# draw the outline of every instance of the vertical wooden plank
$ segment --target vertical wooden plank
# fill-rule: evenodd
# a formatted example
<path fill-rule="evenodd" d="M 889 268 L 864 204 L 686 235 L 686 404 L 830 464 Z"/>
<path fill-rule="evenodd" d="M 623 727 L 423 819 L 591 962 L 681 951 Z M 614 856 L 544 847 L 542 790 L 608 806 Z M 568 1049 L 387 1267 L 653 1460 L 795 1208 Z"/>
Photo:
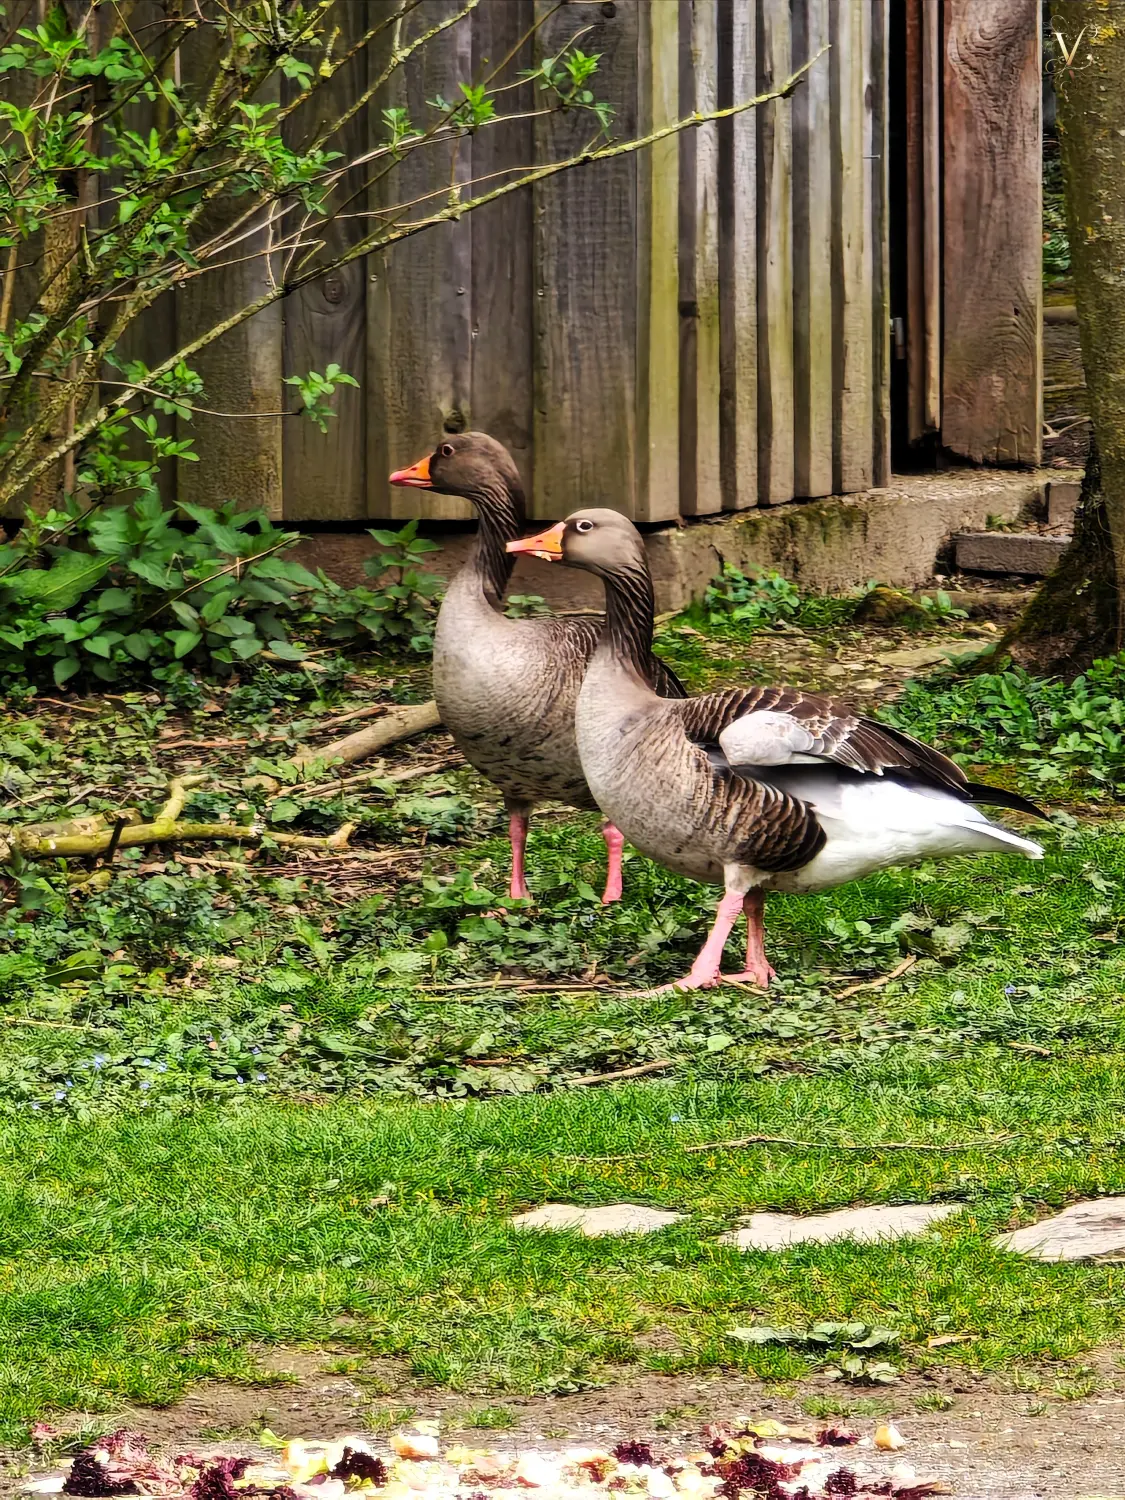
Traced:
<path fill-rule="evenodd" d="M 679 279 L 678 262 L 679 144 L 673 136 L 637 155 L 636 243 L 637 247 L 637 346 L 636 519 L 651 522 L 674 519 L 679 515 Z M 678 118 L 679 52 L 679 18 L 676 4 L 647 5 L 638 14 L 638 132 L 646 135 Z"/>
<path fill-rule="evenodd" d="M 945 447 L 976 462 L 1035 464 L 1040 461 L 1042 424 L 1041 339 L 1042 295 L 1041 254 L 1041 41 L 1039 0 L 946 0 L 944 42 L 944 349 L 942 393 L 942 437 Z"/>
<path fill-rule="evenodd" d="M 837 493 L 853 493 L 869 488 L 872 481 L 873 391 L 871 373 L 872 260 L 870 242 L 870 173 L 865 159 L 865 93 L 869 29 L 868 2 L 832 6 L 831 96 L 832 118 L 832 235 L 834 298 L 833 309 L 833 487 Z"/>
<path fill-rule="evenodd" d="M 759 499 L 764 505 L 790 500 L 794 493 L 793 305 L 791 178 L 792 152 L 791 101 L 779 99 L 757 108 L 758 256 L 758 323 Z M 760 92 L 784 80 L 791 71 L 791 37 L 789 0 L 761 0 L 758 9 L 757 63 Z"/>
<path fill-rule="evenodd" d="M 872 266 L 872 347 L 873 443 L 872 484 L 878 488 L 887 485 L 891 471 L 891 373 L 889 193 L 888 68 L 889 0 L 871 0 L 871 32 L 868 53 L 868 82 L 865 90 L 866 140 L 870 179 Z"/>
<path fill-rule="evenodd" d="M 534 187 L 534 449 L 533 504 L 535 516 L 561 517 L 579 505 L 608 505 L 632 517 L 636 509 L 637 311 L 636 243 L 637 157 L 626 156 L 541 182 Z M 624 140 L 636 132 L 640 0 L 616 0 L 613 5 L 580 0 L 558 7 L 553 0 L 535 0 L 537 15 L 545 19 L 536 36 L 536 56 L 555 55 L 581 30 L 583 51 L 600 53 L 598 94 L 615 105 L 614 136 Z M 536 160 L 555 160 L 580 150 L 593 133 L 591 116 L 574 110 L 536 120 Z"/>
<path fill-rule="evenodd" d="M 429 492 L 389 487 L 386 477 L 392 467 L 413 461 L 434 447 L 443 431 L 462 431 L 468 426 L 471 383 L 471 215 L 432 228 L 368 260 L 368 514 L 404 520 L 413 517 L 468 519 L 473 512 L 467 502 Z M 434 37 L 397 70 L 368 113 L 376 145 L 387 139 L 381 111 L 389 107 L 405 108 L 416 127 L 436 118 L 425 102 L 439 95 L 451 101 L 460 97 L 460 83 L 470 83 L 472 63 L 472 18 L 466 18 Z M 445 200 L 451 181 L 464 185 L 471 173 L 471 147 L 464 139 L 456 149 L 434 146 L 409 153 L 379 184 L 374 197 L 381 208 L 417 202 L 404 218 L 421 217 Z M 425 0 L 409 14 L 403 36 L 407 42 L 463 8 L 457 0 Z M 380 66 L 381 53 L 374 52 L 370 66 Z"/>
<path fill-rule="evenodd" d="M 519 467 L 526 491 L 530 492 L 532 473 L 531 446 L 533 419 L 531 242 L 532 238 L 532 198 L 530 189 L 524 189 L 472 213 L 470 220 L 472 263 L 471 345 L 472 365 L 471 425 L 492 435 L 507 446 Z M 530 34 L 534 17 L 533 0 L 485 0 L 473 16 L 473 75 L 478 82 L 490 77 L 513 55 L 493 84 L 515 83 L 519 70 L 532 66 Z M 482 192 L 503 183 L 505 172 L 517 176 L 532 163 L 534 145 L 532 121 L 525 118 L 500 128 L 479 130 L 472 142 L 472 173 Z M 504 93 L 500 107 L 504 113 L 523 113 L 535 108 L 535 95 L 529 83 Z"/>
<path fill-rule="evenodd" d="M 127 328 L 117 346 L 117 353 L 124 361 L 141 360 L 151 369 L 175 352 L 177 294 L 167 293 L 146 310 L 144 314 Z M 161 54 L 164 49 L 168 20 L 161 0 L 138 0 L 128 15 L 129 31 L 151 56 Z M 146 140 L 158 117 L 155 104 L 138 95 L 127 108 L 124 119 L 127 127 Z M 163 463 L 158 472 L 158 487 L 165 503 L 174 503 L 177 493 L 177 462 Z M 165 414 L 156 414 L 161 435 L 196 436 L 191 425 Z M 92 19 L 103 37 L 109 32 L 116 17 L 104 6 Z M 96 214 L 101 223 L 107 223 L 115 212 L 107 191 L 94 194 L 102 200 Z M 127 439 L 130 456 L 141 456 L 143 449 L 138 433 L 132 431 Z M 94 43 L 94 50 L 103 43 L 100 36 Z M 93 149 L 97 154 L 101 143 L 96 142 Z M 171 68 L 177 68 L 177 61 L 173 59 Z M 168 128 L 166 118 L 161 128 Z"/>
<path fill-rule="evenodd" d="M 680 376 L 680 506 L 684 515 L 714 514 L 721 509 L 719 396 L 720 392 L 720 353 L 718 175 L 718 136 L 715 124 L 684 132 L 680 138 L 680 291 L 681 313 Z M 680 114 L 683 118 L 695 111 L 714 112 L 718 97 L 718 29 L 717 0 L 684 0 L 680 8 L 681 32 Z"/>
<path fill-rule="evenodd" d="M 280 519 L 282 515 L 282 411 L 285 388 L 282 384 L 283 312 L 277 301 L 197 353 L 191 362 L 203 380 L 206 406 L 229 415 L 198 415 L 191 427 L 200 461 L 177 464 L 177 492 L 180 499 L 199 504 L 214 504 L 228 499 L 265 510 L 271 518 Z M 179 343 L 189 342 L 273 288 L 280 270 L 280 257 L 272 253 L 267 229 L 241 240 L 237 260 L 221 273 L 211 273 L 189 282 L 176 294 L 176 333 Z M 188 77 L 202 74 L 204 53 L 215 46 L 212 36 L 197 36 L 183 47 L 183 67 Z M 208 222 L 216 230 L 242 213 L 241 199 L 219 200 Z M 276 77 L 258 93 L 259 102 L 280 102 L 280 82 Z"/>
<path fill-rule="evenodd" d="M 749 109 L 720 125 L 720 364 L 721 378 L 720 433 L 723 507 L 730 510 L 752 507 L 758 503 L 756 184 L 756 112 Z M 720 108 L 753 98 L 757 92 L 756 20 L 751 7 L 728 3 L 720 9 Z"/>
<path fill-rule="evenodd" d="M 926 315 L 924 271 L 925 200 L 923 166 L 923 0 L 904 0 L 905 186 L 905 301 L 904 305 L 906 381 L 905 414 L 907 440 L 913 444 L 925 435 Z"/>
<path fill-rule="evenodd" d="M 366 271 L 360 260 L 295 292 L 284 303 L 284 363 L 286 376 L 322 371 L 333 361 L 360 382 L 360 388 L 340 387 L 334 399 L 335 414 L 323 434 L 310 421 L 289 418 L 283 428 L 283 465 L 284 517 L 293 520 L 334 520 L 360 518 L 367 514 L 366 479 Z M 367 87 L 367 49 L 342 68 L 316 98 L 316 110 L 297 110 L 288 123 L 286 136 L 290 144 L 304 142 Z M 329 223 L 316 234 L 324 243 L 323 260 L 340 253 L 369 231 L 366 222 L 355 214 L 359 199 L 350 204 L 350 215 Z M 337 0 L 332 22 L 341 29 L 336 48 L 342 53 L 362 37 L 371 21 L 365 0 Z M 353 159 L 365 150 L 368 128 L 365 112 L 360 112 L 327 145 Z M 333 193 L 333 203 L 342 203 L 361 192 L 370 168 L 347 173 Z M 293 82 L 286 87 L 291 92 L 300 87 Z"/>
<path fill-rule="evenodd" d="M 795 495 L 815 498 L 833 493 L 831 166 L 829 55 L 825 54 L 814 65 L 793 96 L 794 415 Z M 793 0 L 793 63 L 797 67 L 829 42 L 829 0 Z"/>
<path fill-rule="evenodd" d="M 942 0 L 922 0 L 922 180 L 923 202 L 923 283 L 925 334 L 923 397 L 923 415 L 925 430 L 935 432 L 941 428 L 942 284 L 942 188 L 941 181 L 942 159 L 942 51 L 941 46 Z"/>

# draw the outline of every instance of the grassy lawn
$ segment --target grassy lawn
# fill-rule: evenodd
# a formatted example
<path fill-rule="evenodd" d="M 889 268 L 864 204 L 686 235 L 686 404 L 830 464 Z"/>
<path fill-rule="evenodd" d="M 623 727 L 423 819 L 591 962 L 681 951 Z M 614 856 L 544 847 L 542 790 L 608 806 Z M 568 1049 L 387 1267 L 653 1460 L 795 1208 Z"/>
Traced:
<path fill-rule="evenodd" d="M 14 821 L 160 801 L 168 771 L 196 758 L 213 778 L 193 797 L 193 816 L 241 816 L 248 806 L 283 827 L 321 833 L 355 817 L 360 848 L 388 850 L 391 863 L 318 868 L 277 851 L 246 865 L 230 848 L 150 849 L 121 855 L 111 884 L 67 890 L 64 874 L 18 871 L 0 927 L 0 1348 L 0 1441 L 51 1409 L 109 1410 L 125 1401 L 167 1403 L 202 1376 L 268 1382 L 258 1357 L 276 1342 L 401 1359 L 413 1377 L 469 1391 L 564 1392 L 609 1379 L 624 1365 L 668 1372 L 736 1368 L 790 1382 L 824 1359 L 796 1346 L 738 1344 L 732 1327 L 850 1320 L 895 1329 L 900 1369 L 954 1362 L 999 1372 L 1117 1344 L 1125 1317 L 1125 1266 L 1043 1266 L 992 1250 L 991 1235 L 1087 1195 L 1125 1192 L 1125 1017 L 1122 1012 L 1125 833 L 1112 824 L 1113 747 L 1064 753 L 1050 783 L 1077 816 L 1046 832 L 1044 862 L 986 858 L 887 874 L 819 898 L 771 898 L 767 920 L 780 981 L 767 998 L 744 987 L 693 996 L 636 993 L 687 968 L 709 914 L 709 895 L 635 857 L 626 864 L 626 901 L 606 912 L 597 905 L 602 845 L 595 820 L 548 812 L 533 827 L 529 875 L 535 907 L 502 899 L 506 853 L 494 800 L 454 763 L 403 784 L 381 781 L 308 799 L 247 781 L 277 775 L 284 746 L 220 747 L 224 737 L 291 734 L 372 695 L 339 673 L 328 683 L 289 673 L 262 676 L 219 698 L 157 707 L 138 694 L 101 709 L 13 715 L 0 731 Z M 949 1200 L 965 1206 L 927 1238 L 883 1247 L 834 1245 L 746 1255 L 716 1242 L 745 1212 Z M 683 1210 L 686 1219 L 659 1235 L 611 1242 L 513 1231 L 510 1215 L 548 1199 L 587 1203 L 634 1201 Z M 984 770 L 1031 790 L 1049 775 L 999 744 L 1000 711 L 983 706 L 956 727 L 956 748 L 977 746 Z M 758 643 L 687 633 L 677 643 L 698 681 L 733 676 L 739 655 L 773 671 Z M 640 1082 L 574 1088 L 581 1077 L 664 1060 L 672 1066 Z M 382 663 L 370 680 L 401 699 L 419 694 L 416 671 Z M 860 672 L 877 643 L 841 629 L 831 649 Z M 433 762 L 433 742 L 402 748 L 383 771 Z M 1081 757 L 1109 769 L 1101 783 L 1075 773 Z M 708 1145 L 750 1135 L 785 1138 L 746 1146 Z M 207 742 L 163 751 L 160 735 Z M 930 1350 L 926 1340 L 948 1332 L 966 1340 Z"/>

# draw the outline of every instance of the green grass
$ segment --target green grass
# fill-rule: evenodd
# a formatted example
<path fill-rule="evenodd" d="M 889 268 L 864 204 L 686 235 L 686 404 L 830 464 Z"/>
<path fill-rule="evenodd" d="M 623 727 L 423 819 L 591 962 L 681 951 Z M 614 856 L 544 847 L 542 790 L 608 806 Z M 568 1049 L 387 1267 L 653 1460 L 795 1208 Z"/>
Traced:
<path fill-rule="evenodd" d="M 5 1122 L 0 1131 L 0 1424 L 3 1437 L 51 1404 L 93 1410 L 123 1400 L 170 1401 L 194 1378 L 258 1379 L 251 1347 L 281 1341 L 402 1356 L 414 1377 L 470 1390 L 552 1391 L 578 1388 L 624 1362 L 662 1370 L 739 1366 L 776 1381 L 803 1374 L 807 1360 L 791 1348 L 742 1348 L 725 1336 L 736 1323 L 796 1324 L 832 1316 L 898 1328 L 915 1363 L 926 1363 L 925 1337 L 949 1327 L 978 1337 L 943 1356 L 1001 1372 L 1022 1361 L 1074 1355 L 1117 1336 L 1125 1319 L 1125 1269 L 1118 1266 L 1043 1266 L 991 1250 L 988 1236 L 1046 1204 L 1125 1188 L 1125 1159 L 1119 1141 L 1125 1058 L 1068 1055 L 1053 1061 L 1006 1056 L 906 1068 L 896 1058 L 839 1076 L 638 1086 L 479 1104 L 258 1105 L 236 1112 L 78 1122 Z M 801 1210 L 917 1198 L 963 1200 L 966 1209 L 930 1238 L 887 1247 L 811 1246 L 776 1255 L 744 1254 L 716 1245 L 716 1234 L 747 1209 Z M 684 1208 L 690 1219 L 657 1236 L 615 1242 L 515 1232 L 504 1221 L 511 1212 L 550 1197 L 590 1203 L 624 1198 Z M 824 1147 L 686 1151 L 689 1145 L 751 1133 L 796 1134 Z M 833 1143 L 989 1141 L 993 1144 L 947 1152 L 840 1150 Z M 656 1327 L 671 1330 L 678 1352 L 646 1352 L 641 1336 Z"/>
<path fill-rule="evenodd" d="M 905 1368 L 958 1363 L 1022 1381 L 1045 1401 L 1080 1399 L 1097 1379 L 1081 1356 L 1122 1339 L 1125 1267 L 1040 1265 L 993 1251 L 990 1237 L 1084 1196 L 1125 1192 L 1125 953 L 1125 831 L 1116 825 L 1046 829 L 1044 862 L 991 858 L 894 871 L 816 898 L 770 897 L 767 925 L 779 980 L 767 998 L 744 988 L 691 996 L 636 993 L 686 970 L 709 920 L 712 895 L 634 856 L 626 864 L 626 900 L 608 911 L 597 904 L 604 851 L 594 817 L 540 816 L 529 849 L 534 908 L 502 898 L 507 851 L 495 802 L 467 772 L 421 777 L 402 798 L 378 786 L 298 808 L 298 827 L 321 832 L 354 815 L 369 841 L 428 844 L 424 869 L 394 885 L 188 868 L 169 850 L 119 856 L 108 891 L 68 895 L 61 880 L 16 882 L 26 908 L 0 915 L 0 1441 L 51 1410 L 110 1411 L 127 1401 L 167 1403 L 201 1378 L 278 1383 L 257 1361 L 270 1344 L 305 1344 L 359 1380 L 371 1356 L 399 1357 L 412 1378 L 465 1391 L 465 1425 L 505 1426 L 502 1392 L 565 1392 L 612 1379 L 623 1366 L 662 1372 L 732 1368 L 791 1383 L 815 1366 L 807 1349 L 731 1341 L 732 1326 L 850 1320 L 897 1329 L 902 1346 L 877 1355 Z M 0 751 L 44 818 L 96 782 L 81 811 L 160 800 L 164 779 L 152 747 L 167 710 L 138 707 L 58 733 L 41 720 L 15 721 L 0 732 Z M 910 1200 L 960 1202 L 965 1208 L 926 1239 L 884 1247 L 833 1245 L 743 1256 L 717 1237 L 755 1208 L 799 1212 Z M 548 1199 L 601 1204 L 625 1199 L 684 1210 L 686 1220 L 656 1237 L 605 1242 L 513 1232 L 510 1215 Z M 1026 682 L 1009 727 L 971 685 L 938 702 L 965 757 L 989 755 L 1018 783 Z M 345 707 L 289 680 L 238 687 L 245 721 L 263 727 Z M 698 677 L 746 675 L 739 641 L 680 635 L 684 659 Z M 236 755 L 199 804 L 220 813 L 256 796 Z M 669 1058 L 669 1073 L 635 1084 L 574 1090 L 571 1079 Z M 842 1385 L 823 1414 L 881 1409 L 887 1393 Z M 1102 759 L 1115 757 L 1113 683 L 1098 688 Z M 240 725 L 233 712 L 172 728 L 218 739 Z M 784 1142 L 688 1149 L 747 1135 L 783 1136 Z M 914 967 L 884 987 L 853 989 L 883 977 L 906 956 Z M 926 1338 L 949 1330 L 973 1339 L 930 1351 Z"/>

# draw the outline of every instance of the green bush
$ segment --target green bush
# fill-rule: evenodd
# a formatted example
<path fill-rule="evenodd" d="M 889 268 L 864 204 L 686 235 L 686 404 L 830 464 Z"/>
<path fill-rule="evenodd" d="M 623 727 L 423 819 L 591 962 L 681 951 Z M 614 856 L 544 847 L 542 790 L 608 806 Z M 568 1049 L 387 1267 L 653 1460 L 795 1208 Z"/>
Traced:
<path fill-rule="evenodd" d="M 1021 760 L 1042 784 L 1076 776 L 1109 786 L 1125 784 L 1125 658 L 1124 654 L 1094 662 L 1089 671 L 1070 683 L 1034 676 L 1018 668 L 951 681 L 940 677 L 908 683 L 900 699 L 879 711 L 882 718 L 971 761 L 1001 763 Z"/>
<path fill-rule="evenodd" d="M 0 681 L 52 682 L 59 687 L 85 674 L 108 684 L 139 674 L 164 682 L 188 667 L 222 675 L 265 654 L 286 661 L 302 661 L 308 649 L 290 638 L 293 628 L 316 630 L 333 640 L 365 636 L 374 643 L 391 641 L 426 650 L 438 579 L 419 571 L 417 559 L 434 545 L 417 539 L 415 522 L 398 533 L 372 532 L 382 550 L 367 566 L 376 579 L 370 588 L 347 590 L 285 556 L 299 541 L 298 533 L 277 529 L 263 512 L 238 510 L 235 505 L 166 507 L 154 488 L 132 503 L 86 507 L 75 501 L 42 517 L 30 516 L 15 539 L 0 549 Z"/>

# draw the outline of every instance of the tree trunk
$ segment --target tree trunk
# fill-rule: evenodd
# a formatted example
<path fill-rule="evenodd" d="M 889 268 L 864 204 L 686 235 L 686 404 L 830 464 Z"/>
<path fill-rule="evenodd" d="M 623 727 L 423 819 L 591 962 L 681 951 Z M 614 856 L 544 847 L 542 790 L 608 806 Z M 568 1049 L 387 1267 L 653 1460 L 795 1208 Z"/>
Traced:
<path fill-rule="evenodd" d="M 1113 548 L 1101 484 L 1099 454 L 1096 436 L 1091 441 L 1080 503 L 1075 520 L 1073 543 L 999 647 L 998 654 L 1007 654 L 1019 665 L 1035 673 L 1073 675 L 1086 669 L 1092 661 L 1117 649 L 1119 604 Z"/>
<path fill-rule="evenodd" d="M 1038 670 L 1080 671 L 1097 655 L 1120 649 L 1125 641 L 1125 0 L 1069 0 L 1052 8 L 1058 41 L 1054 78 L 1076 305 L 1094 439 L 1072 547 L 1006 641 L 1013 658 Z"/>

